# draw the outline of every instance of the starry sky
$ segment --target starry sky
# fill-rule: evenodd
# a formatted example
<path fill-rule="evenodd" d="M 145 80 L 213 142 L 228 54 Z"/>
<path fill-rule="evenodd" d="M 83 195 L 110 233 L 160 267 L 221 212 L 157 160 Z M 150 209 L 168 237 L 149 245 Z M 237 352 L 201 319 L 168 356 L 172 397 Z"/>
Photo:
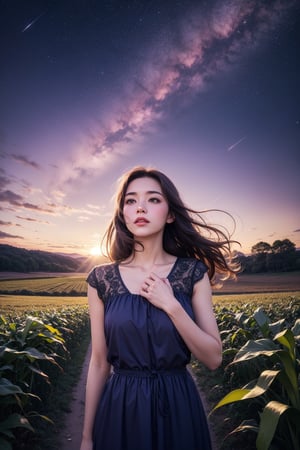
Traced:
<path fill-rule="evenodd" d="M 209 0 L 0 0 L 1 69 L 0 74 L 0 242 L 24 248 L 86 255 L 95 252 L 113 211 L 116 183 L 123 172 L 136 165 L 153 166 L 172 178 L 186 204 L 197 210 L 223 209 L 234 216 L 236 224 L 218 212 L 207 215 L 208 222 L 227 227 L 241 243 L 241 251 L 247 254 L 256 243 L 262 240 L 272 244 L 275 240 L 288 238 L 300 248 L 299 167 L 300 133 L 300 6 L 297 0 Z"/>

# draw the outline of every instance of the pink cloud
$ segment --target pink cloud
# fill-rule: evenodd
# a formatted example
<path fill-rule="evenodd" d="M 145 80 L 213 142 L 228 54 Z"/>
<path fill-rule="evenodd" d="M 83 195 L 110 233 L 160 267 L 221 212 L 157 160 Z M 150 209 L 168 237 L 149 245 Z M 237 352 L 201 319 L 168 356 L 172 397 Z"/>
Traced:
<path fill-rule="evenodd" d="M 24 237 L 18 235 L 14 235 L 7 233 L 4 232 L 0 230 L 0 239 L 7 239 L 5 238 L 14 239 L 24 239 Z"/>

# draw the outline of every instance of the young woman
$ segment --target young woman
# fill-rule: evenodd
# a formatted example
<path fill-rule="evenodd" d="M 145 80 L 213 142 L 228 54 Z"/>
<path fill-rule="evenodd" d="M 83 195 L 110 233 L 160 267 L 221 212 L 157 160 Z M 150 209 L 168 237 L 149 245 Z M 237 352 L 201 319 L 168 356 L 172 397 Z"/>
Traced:
<path fill-rule="evenodd" d="M 184 205 L 173 183 L 162 173 L 156 170 L 138 167 L 124 175 L 118 192 L 115 212 L 106 234 L 107 252 L 113 262 L 95 267 L 88 276 L 88 297 L 90 313 L 92 342 L 92 352 L 87 379 L 85 413 L 81 450 L 210 450 L 211 446 L 209 431 L 205 414 L 195 383 L 186 367 L 192 355 L 213 371 L 222 363 L 222 345 L 213 311 L 211 297 L 211 285 L 217 272 L 227 276 L 234 276 L 237 270 L 231 260 L 230 248 L 232 241 L 221 231 L 206 224 L 198 213 Z"/>

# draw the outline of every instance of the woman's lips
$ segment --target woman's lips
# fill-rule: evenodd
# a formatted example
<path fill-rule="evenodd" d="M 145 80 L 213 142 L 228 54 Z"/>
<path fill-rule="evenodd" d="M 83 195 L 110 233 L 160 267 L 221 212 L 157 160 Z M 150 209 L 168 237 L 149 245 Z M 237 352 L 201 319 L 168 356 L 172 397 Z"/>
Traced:
<path fill-rule="evenodd" d="M 150 222 L 145 218 L 137 218 L 134 223 L 137 224 L 146 224 Z"/>

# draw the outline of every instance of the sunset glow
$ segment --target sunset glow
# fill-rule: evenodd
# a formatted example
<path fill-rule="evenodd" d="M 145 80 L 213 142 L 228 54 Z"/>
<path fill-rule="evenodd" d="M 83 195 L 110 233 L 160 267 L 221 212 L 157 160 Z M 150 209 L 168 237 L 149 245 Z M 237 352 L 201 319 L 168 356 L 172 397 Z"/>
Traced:
<path fill-rule="evenodd" d="M 96 246 L 96 247 L 91 248 L 90 253 L 90 255 L 95 256 L 102 256 L 102 252 L 100 246 Z"/>

